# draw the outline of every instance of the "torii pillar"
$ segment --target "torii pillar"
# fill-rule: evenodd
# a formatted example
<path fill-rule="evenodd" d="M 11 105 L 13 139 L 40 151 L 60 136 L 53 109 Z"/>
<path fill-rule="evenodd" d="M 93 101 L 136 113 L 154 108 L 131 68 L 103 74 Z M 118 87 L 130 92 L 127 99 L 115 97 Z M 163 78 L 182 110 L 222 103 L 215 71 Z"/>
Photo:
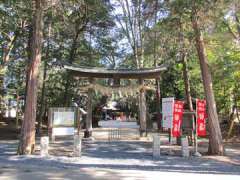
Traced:
<path fill-rule="evenodd" d="M 146 110 L 147 112 L 146 104 L 145 89 L 143 88 L 140 89 L 139 100 L 139 112 L 140 128 L 140 136 L 142 137 L 147 135 L 146 130 L 147 132 L 147 120 L 146 116 L 147 118 Z M 144 84 L 143 79 L 140 79 L 139 82 L 139 84 L 143 87 Z"/>
<path fill-rule="evenodd" d="M 86 124 L 86 129 L 84 133 L 84 138 L 88 138 L 92 136 L 92 116 L 93 118 L 92 113 L 93 109 L 92 105 L 93 93 L 93 89 L 91 88 L 89 88 L 87 94 L 88 94 L 87 109 Z M 89 77 L 89 81 L 91 84 L 94 83 L 94 79 L 90 78 Z"/>

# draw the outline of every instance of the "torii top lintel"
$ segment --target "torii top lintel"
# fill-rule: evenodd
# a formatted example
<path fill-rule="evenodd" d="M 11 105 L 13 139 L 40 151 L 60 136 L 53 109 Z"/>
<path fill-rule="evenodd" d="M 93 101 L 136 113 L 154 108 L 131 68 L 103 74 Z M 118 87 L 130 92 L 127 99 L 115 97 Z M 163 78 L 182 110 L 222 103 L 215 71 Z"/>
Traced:
<path fill-rule="evenodd" d="M 154 68 L 134 69 L 114 69 L 100 68 L 80 67 L 69 65 L 64 65 L 64 68 L 69 71 L 74 76 L 80 77 L 99 78 L 108 78 L 127 79 L 154 79 L 159 77 L 162 71 L 166 70 L 168 68 L 164 65 L 162 65 L 158 67 Z"/>

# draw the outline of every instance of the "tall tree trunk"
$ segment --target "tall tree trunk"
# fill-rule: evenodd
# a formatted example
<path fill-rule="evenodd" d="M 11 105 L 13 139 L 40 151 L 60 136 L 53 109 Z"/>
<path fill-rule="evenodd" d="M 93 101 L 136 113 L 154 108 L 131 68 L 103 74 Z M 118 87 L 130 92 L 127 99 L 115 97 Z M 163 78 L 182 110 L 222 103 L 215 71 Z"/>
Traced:
<path fill-rule="evenodd" d="M 185 40 L 186 42 L 183 32 L 183 26 L 180 17 L 179 22 L 179 37 L 180 51 L 181 61 L 183 66 L 182 70 L 183 74 L 183 77 L 185 89 L 185 95 L 188 106 L 188 109 L 191 111 L 193 111 L 193 107 L 191 94 L 190 83 L 189 72 L 188 68 L 187 55 L 186 47 Z M 194 121 L 194 116 L 192 118 Z"/>
<path fill-rule="evenodd" d="M 17 29 L 14 34 L 14 36 L 10 38 L 10 40 L 7 44 L 5 48 L 3 50 L 3 64 L 6 64 L 10 59 L 10 55 L 13 49 L 18 36 L 19 36 L 19 32 L 20 33 L 19 29 Z"/>
<path fill-rule="evenodd" d="M 189 77 L 189 72 L 188 68 L 187 59 L 186 59 L 187 57 L 185 52 L 183 52 L 182 56 L 183 74 L 184 84 L 185 88 L 185 92 L 186 100 L 188 105 L 188 109 L 191 111 L 193 111 L 193 106 L 191 94 L 190 82 Z"/>
<path fill-rule="evenodd" d="M 197 12 L 194 8 L 193 10 L 192 19 L 192 26 L 195 33 L 195 37 L 196 47 L 199 59 L 200 66 L 201 70 L 204 89 L 208 110 L 209 140 L 209 148 L 208 150 L 210 154 L 214 154 L 223 155 L 224 153 L 224 149 L 222 140 L 222 136 L 220 127 L 218 117 L 214 95 L 213 89 L 212 86 L 212 79 L 211 74 L 209 70 L 206 53 L 204 45 L 203 36 L 200 29 L 197 17 Z"/>
<path fill-rule="evenodd" d="M 46 85 L 45 80 L 46 82 L 47 72 L 47 64 L 46 59 L 47 61 L 47 56 L 46 54 L 46 58 L 44 62 L 43 82 L 42 87 L 41 95 L 40 106 L 40 110 L 39 114 L 38 121 L 37 131 L 40 136 L 41 134 L 42 128 L 42 124 L 44 117 L 46 102 L 45 104 L 45 99 Z"/>
<path fill-rule="evenodd" d="M 5 70 L 3 65 L 0 65 L 0 113 L 1 111 L 0 118 L 4 117 L 3 116 L 3 112 L 4 106 L 3 108 L 4 96 L 4 78 Z"/>
<path fill-rule="evenodd" d="M 30 69 L 29 71 L 32 54 L 31 56 L 32 53 L 32 49 L 31 51 L 32 44 L 33 30 L 33 25 L 31 24 L 29 29 L 28 36 L 28 42 L 26 50 L 27 52 L 27 61 L 25 69 L 26 69 L 26 73 L 25 77 L 26 75 L 25 86 L 25 91 L 24 95 L 25 93 L 24 100 L 24 108 L 25 110 L 26 101 L 26 97 L 28 88 L 28 84 Z"/>
<path fill-rule="evenodd" d="M 32 45 L 31 50 L 31 59 L 28 78 L 28 83 L 26 101 L 25 109 L 24 114 L 24 119 L 22 124 L 21 133 L 18 150 L 19 155 L 20 154 L 31 154 L 34 152 L 35 146 L 35 124 L 36 118 L 37 96 L 38 75 L 41 59 L 42 33 L 43 21 L 42 23 L 43 17 L 43 0 L 34 0 L 36 1 L 32 1 L 34 6 L 33 27 Z"/>
<path fill-rule="evenodd" d="M 155 79 L 156 91 L 156 103 L 157 117 L 158 129 L 162 128 L 161 127 L 161 114 L 160 110 L 161 104 L 161 96 L 160 81 L 160 77 L 159 77 Z M 156 49 L 157 36 L 156 29 L 154 32 L 154 50 L 153 54 L 154 62 L 154 67 L 157 67 L 158 66 L 157 61 L 157 53 L 156 51 L 157 47 Z M 155 25 L 157 24 L 157 20 L 158 4 L 158 0 L 156 0 L 155 3 L 154 12 L 155 10 L 154 19 L 154 23 Z"/>
<path fill-rule="evenodd" d="M 182 56 L 181 54 L 183 69 L 182 68 L 183 73 L 183 77 L 185 90 L 185 99 L 186 99 L 189 111 L 192 112 L 194 111 L 193 106 L 191 93 L 189 73 L 187 58 L 187 55 L 184 49 L 183 48 Z M 189 144 L 192 144 L 192 137 L 197 137 L 193 135 L 195 134 L 193 133 L 196 133 L 195 124 L 195 119 L 193 114 L 191 117 L 193 130 L 191 134 L 191 138 Z M 181 144 L 181 140 L 179 138 L 179 144 Z M 195 141 L 193 142 L 197 143 L 195 138 Z"/>
<path fill-rule="evenodd" d="M 136 25 L 137 27 L 135 29 L 138 34 L 136 37 L 136 44 L 139 44 L 139 49 L 138 51 L 138 46 L 137 49 L 137 53 L 140 49 L 140 54 L 138 58 L 139 58 L 138 63 L 139 61 L 139 67 L 137 68 L 143 68 L 144 66 L 144 42 L 143 25 L 142 8 L 142 0 L 137 0 L 136 15 Z M 140 91 L 139 98 L 140 122 L 140 136 L 147 136 L 147 121 L 149 121 L 150 120 L 147 115 L 148 115 L 147 109 L 146 98 L 146 94 L 145 89 L 141 89 Z M 140 79 L 139 82 L 141 86 L 144 86 L 144 82 L 143 79 Z"/>
<path fill-rule="evenodd" d="M 16 128 L 18 131 L 19 121 L 19 97 L 20 99 L 19 94 L 17 90 L 16 97 Z"/>

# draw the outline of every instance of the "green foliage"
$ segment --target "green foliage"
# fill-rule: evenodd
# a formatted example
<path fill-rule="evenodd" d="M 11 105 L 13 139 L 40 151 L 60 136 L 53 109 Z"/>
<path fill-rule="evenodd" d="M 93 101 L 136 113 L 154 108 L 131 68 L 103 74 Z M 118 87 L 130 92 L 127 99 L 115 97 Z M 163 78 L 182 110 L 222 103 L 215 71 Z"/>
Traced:
<path fill-rule="evenodd" d="M 240 16 L 240 10 L 234 5 L 237 1 L 177 0 L 173 1 L 156 1 L 141 1 L 139 11 L 142 19 L 138 21 L 135 16 L 130 16 L 135 23 L 140 22 L 142 26 L 141 33 L 137 36 L 143 35 L 143 44 L 140 43 L 140 39 L 136 39 L 137 44 L 143 45 L 143 51 L 138 50 L 139 56 L 143 53 L 144 67 L 152 67 L 156 64 L 168 64 L 168 70 L 161 75 L 161 97 L 173 96 L 179 99 L 185 99 L 185 94 L 180 55 L 182 46 L 179 40 L 180 32 L 183 35 L 190 77 L 191 92 L 192 98 L 204 98 L 200 67 L 195 47 L 191 21 L 193 7 L 197 10 L 201 27 L 205 37 L 205 42 L 209 64 L 213 77 L 213 85 L 219 113 L 228 114 L 233 103 L 239 106 L 240 100 L 240 85 L 239 81 L 240 75 L 240 48 L 233 34 L 237 35 L 239 24 L 236 18 Z M 46 89 L 45 98 L 47 106 L 63 106 L 66 87 L 68 81 L 68 98 L 71 102 L 85 99 L 85 93 L 80 90 L 86 80 L 77 81 L 67 74 L 59 65 L 66 63 L 72 63 L 82 66 L 124 68 L 132 68 L 136 67 L 131 46 L 126 38 L 126 33 L 119 24 L 119 18 L 126 21 L 122 12 L 110 1 L 98 0 L 74 0 L 68 1 L 64 0 L 59 2 L 56 6 L 46 8 L 44 15 L 44 39 L 42 53 L 42 61 L 41 72 L 39 76 L 39 100 L 41 96 L 43 78 L 44 62 L 47 62 L 47 76 L 45 80 Z M 0 8 L 0 55 L 1 63 L 0 76 L 5 78 L 4 87 L 8 94 L 17 93 L 25 96 L 26 72 L 29 56 L 29 40 L 31 32 L 31 15 L 32 11 L 30 1 L 20 0 L 22 1 L 0 1 Z M 4 48 L 11 42 L 10 38 L 18 32 L 18 36 L 10 53 L 10 61 L 4 65 L 3 60 Z M 150 112 L 156 111 L 155 99 L 155 92 L 147 92 L 147 101 Z M 94 99 L 95 107 L 101 100 L 101 94 L 95 94 Z M 133 107 L 136 102 L 136 98 L 125 99 Z M 132 8 L 136 7 L 136 1 L 128 1 Z M 105 84 L 107 82 L 99 79 L 99 83 Z M 49 36 L 49 26 L 51 31 Z M 2 71 L 7 68 L 6 72 Z"/>

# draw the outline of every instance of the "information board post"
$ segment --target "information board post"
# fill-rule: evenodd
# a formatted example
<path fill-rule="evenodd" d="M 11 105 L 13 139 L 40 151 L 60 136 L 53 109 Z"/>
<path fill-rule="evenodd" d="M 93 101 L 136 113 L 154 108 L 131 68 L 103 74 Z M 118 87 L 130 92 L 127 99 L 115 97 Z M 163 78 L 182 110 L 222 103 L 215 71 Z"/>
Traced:
<path fill-rule="evenodd" d="M 40 152 L 41 156 L 48 156 L 49 141 L 49 137 L 47 136 L 43 136 L 45 137 L 41 137 L 40 142 Z"/>
<path fill-rule="evenodd" d="M 188 138 L 186 137 L 182 137 L 181 140 L 181 146 L 182 156 L 185 157 L 189 157 L 189 153 L 190 155 L 189 150 Z"/>
<path fill-rule="evenodd" d="M 81 139 L 80 135 L 74 135 L 74 148 L 73 153 L 75 157 L 81 157 Z"/>

